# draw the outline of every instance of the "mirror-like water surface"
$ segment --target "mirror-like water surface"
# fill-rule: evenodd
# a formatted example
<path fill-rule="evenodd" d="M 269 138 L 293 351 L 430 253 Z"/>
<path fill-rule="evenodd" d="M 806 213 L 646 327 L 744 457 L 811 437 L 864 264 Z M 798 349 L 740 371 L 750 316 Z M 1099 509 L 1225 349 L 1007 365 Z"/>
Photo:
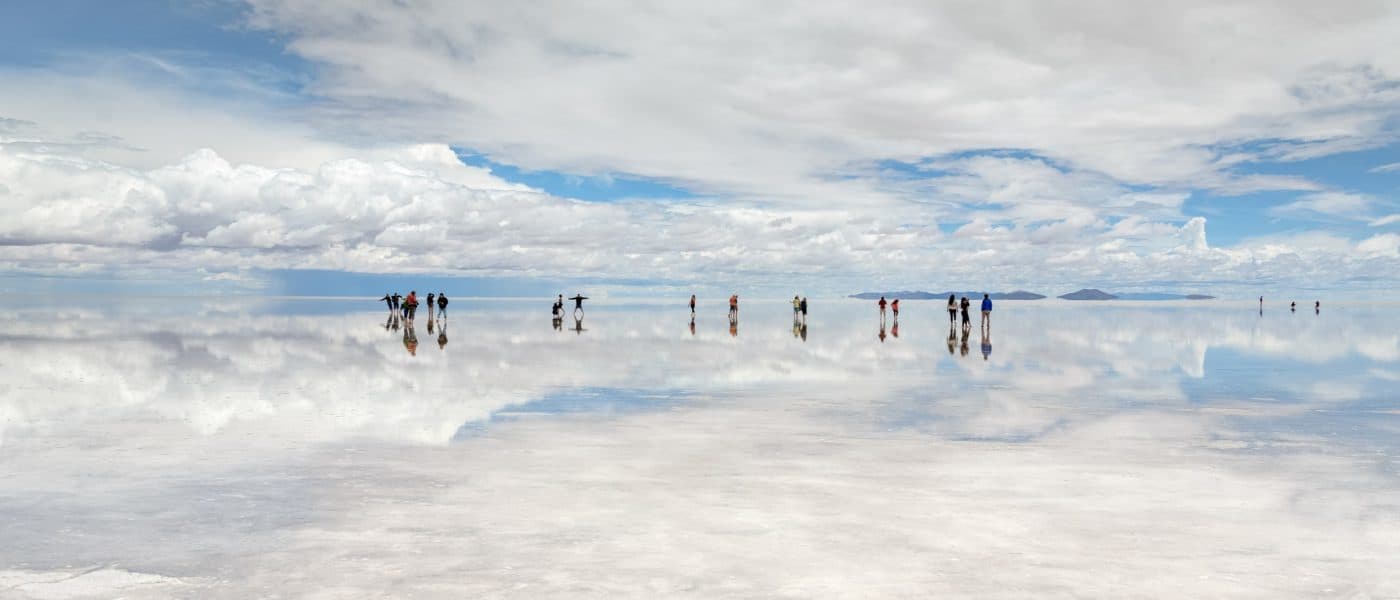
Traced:
<path fill-rule="evenodd" d="M 804 328 L 781 301 L 745 303 L 733 328 L 718 298 L 702 305 L 693 327 L 683 299 L 671 305 L 592 300 L 585 320 L 551 324 L 546 301 L 456 300 L 441 322 L 420 314 L 410 328 L 370 301 L 297 299 L 221 300 L 127 298 L 42 306 L 6 300 L 0 348 L 0 597 L 701 597 L 1400 597 L 1400 469 L 1396 468 L 1400 424 L 1400 305 L 1330 303 L 1319 314 L 1246 304 L 998 302 L 990 334 L 949 327 L 941 302 L 906 302 L 899 322 L 881 323 L 871 302 L 814 300 Z"/>

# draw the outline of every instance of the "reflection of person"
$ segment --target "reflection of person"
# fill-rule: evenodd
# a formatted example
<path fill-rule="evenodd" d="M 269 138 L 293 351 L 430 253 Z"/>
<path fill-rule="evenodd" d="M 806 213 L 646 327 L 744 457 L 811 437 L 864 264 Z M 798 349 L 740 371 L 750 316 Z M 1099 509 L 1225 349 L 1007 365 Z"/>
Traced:
<path fill-rule="evenodd" d="M 1296 301 L 1291 301 L 1290 304 L 1290 312 L 1296 312 Z"/>
<path fill-rule="evenodd" d="M 1315 301 L 1315 314 L 1320 314 L 1320 301 Z"/>
<path fill-rule="evenodd" d="M 895 338 L 899 338 L 899 332 L 898 334 L 899 327 L 897 319 L 893 323 L 890 332 L 891 336 Z"/>
<path fill-rule="evenodd" d="M 970 325 L 964 325 L 961 337 L 959 351 L 961 356 L 967 356 L 968 352 L 969 352 L 968 339 L 970 335 Z"/>
<path fill-rule="evenodd" d="M 573 330 L 578 334 L 581 334 L 585 330 L 582 325 L 582 319 L 577 317 L 575 319 L 575 326 Z"/>
<path fill-rule="evenodd" d="M 695 318 L 693 313 L 689 323 L 689 330 L 692 336 L 696 335 L 695 334 L 696 330 Z"/>
<path fill-rule="evenodd" d="M 393 314 L 391 313 L 389 317 L 386 321 L 385 327 L 386 331 L 390 330 L 393 324 L 395 319 Z"/>
<path fill-rule="evenodd" d="M 445 320 L 439 328 L 439 334 L 437 340 L 440 349 L 445 349 L 445 345 L 449 342 L 446 333 L 446 324 Z M 443 298 L 440 295 L 439 298 Z"/>
<path fill-rule="evenodd" d="M 878 339 L 883 343 L 886 338 L 886 334 L 885 323 L 883 319 L 881 319 L 878 335 Z"/>
<path fill-rule="evenodd" d="M 800 330 L 801 338 L 804 342 L 807 340 L 808 329 L 804 319 L 803 325 L 802 323 Z"/>
<path fill-rule="evenodd" d="M 412 321 L 405 322 L 403 337 L 403 343 L 408 352 L 412 355 L 416 356 L 416 350 L 418 343 L 412 322 Z"/>
<path fill-rule="evenodd" d="M 552 320 L 553 328 L 557 331 L 562 331 L 562 325 L 563 319 L 556 315 Z"/>
<path fill-rule="evenodd" d="M 956 324 L 950 323 L 950 328 L 947 340 L 947 347 L 950 355 L 954 355 L 957 342 Z M 955 311 L 951 311 L 949 312 L 955 313 Z"/>
<path fill-rule="evenodd" d="M 430 335 L 434 332 L 434 321 L 431 316 L 427 323 L 427 330 Z"/>
<path fill-rule="evenodd" d="M 989 359 L 989 356 L 992 350 L 991 340 L 989 331 L 984 330 L 981 339 L 981 352 L 984 358 L 984 361 Z"/>
<path fill-rule="evenodd" d="M 737 318 L 731 316 L 729 323 L 729 332 L 732 337 L 737 337 L 738 330 L 737 327 Z"/>
<path fill-rule="evenodd" d="M 982 314 L 981 326 L 985 328 L 990 328 L 990 318 L 992 313 L 993 307 L 992 301 L 987 293 L 985 293 L 981 303 L 981 316 Z"/>

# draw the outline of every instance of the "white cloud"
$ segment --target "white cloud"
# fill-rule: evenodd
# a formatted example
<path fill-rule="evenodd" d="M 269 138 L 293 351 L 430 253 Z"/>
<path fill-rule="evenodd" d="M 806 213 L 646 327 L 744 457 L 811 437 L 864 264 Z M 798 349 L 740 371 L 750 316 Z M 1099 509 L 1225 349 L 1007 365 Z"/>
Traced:
<path fill-rule="evenodd" d="M 981 158 L 943 166 L 953 173 L 932 187 L 932 193 L 977 207 L 963 215 L 948 207 L 903 206 L 832 209 L 718 203 L 708 199 L 598 203 L 560 198 L 501 180 L 485 170 L 459 163 L 445 147 L 419 146 L 383 152 L 380 160 L 340 159 L 310 171 L 231 163 L 207 149 L 174 164 L 144 171 L 77 157 L 0 148 L 0 175 L 12 188 L 0 201 L 0 266 L 21 272 L 55 272 L 65 269 L 202 270 L 208 272 L 311 268 L 368 272 L 432 272 L 493 275 L 560 273 L 590 277 L 815 285 L 826 291 L 847 291 L 851 285 L 912 285 L 1041 286 L 1112 278 L 1121 282 L 1246 280 L 1264 275 L 1313 284 L 1396 270 L 1383 235 L 1358 244 L 1325 234 L 1259 239 L 1236 247 L 1216 248 L 1208 244 L 1204 218 L 1156 220 L 1132 214 L 1138 211 L 1168 219 L 1184 196 L 1128 192 L 1110 182 L 1052 169 L 1039 160 Z M 950 235 L 919 221 L 929 210 L 972 219 Z"/>
<path fill-rule="evenodd" d="M 1296 201 L 1273 208 L 1270 212 L 1275 215 L 1328 216 L 1359 220 L 1366 220 L 1375 200 L 1365 195 L 1339 192 L 1319 192 L 1306 195 Z"/>
<path fill-rule="evenodd" d="M 1384 173 L 1400 171 L 1400 162 L 1393 163 L 1390 163 L 1377 166 L 1368 171 L 1372 173 Z"/>
<path fill-rule="evenodd" d="M 0 67 L 0 180 L 0 267 L 23 271 L 303 268 L 766 281 L 820 279 L 832 287 L 954 279 L 988 286 L 1097 281 L 1113 282 L 1258 280 L 1265 275 L 1316 282 L 1394 273 L 1384 252 L 1365 261 L 1348 255 L 1355 243 L 1297 236 L 1221 248 L 1206 243 L 1206 223 L 1181 213 L 1192 189 L 1236 193 L 1280 189 L 1318 192 L 1289 209 L 1367 219 L 1360 197 L 1331 191 L 1301 176 L 1236 173 L 1251 162 L 1293 159 L 1381 144 L 1400 107 L 1400 89 L 1389 84 L 1400 63 L 1387 49 L 1398 18 L 1380 5 L 1355 4 L 1322 13 L 1304 6 L 1186 4 L 1148 10 L 1136 6 L 981 8 L 909 2 L 862 9 L 784 2 L 757 11 L 742 3 L 512 7 L 432 0 L 413 4 L 341 6 L 298 0 L 252 0 L 251 25 L 277 33 L 292 53 L 318 67 L 291 87 L 285 75 L 249 66 L 221 67 L 161 54 L 76 55 L 47 69 Z M 686 186 L 701 198 L 661 202 L 584 203 L 543 194 L 458 162 L 447 144 L 462 145 L 525 168 L 597 175 L 633 174 Z M 883 167 L 893 159 L 917 173 Z"/>
<path fill-rule="evenodd" d="M 253 0 L 254 24 L 289 36 L 292 52 L 328 68 L 315 90 L 339 102 L 337 109 L 374 117 L 361 125 L 382 135 L 407 132 L 460 139 L 511 163 L 584 172 L 617 170 L 690 182 L 715 191 L 810 197 L 823 172 L 865 160 L 921 157 L 988 148 L 1022 148 L 1129 183 L 1230 187 L 1236 180 L 1220 162 L 1226 155 L 1251 154 L 1212 149 L 1252 141 L 1273 141 L 1271 149 L 1252 158 L 1292 159 L 1377 143 L 1400 98 L 1400 92 L 1388 83 L 1400 64 L 1388 50 L 1399 18 L 1382 3 L 1357 3 L 1323 14 L 1304 6 L 1269 3 L 1081 6 L 1034 4 L 998 7 L 900 1 L 856 10 L 804 2 L 769 3 L 761 12 L 741 2 L 649 5 L 552 3 L 529 8 L 433 0 L 412 5 L 333 6 L 306 0 Z"/>

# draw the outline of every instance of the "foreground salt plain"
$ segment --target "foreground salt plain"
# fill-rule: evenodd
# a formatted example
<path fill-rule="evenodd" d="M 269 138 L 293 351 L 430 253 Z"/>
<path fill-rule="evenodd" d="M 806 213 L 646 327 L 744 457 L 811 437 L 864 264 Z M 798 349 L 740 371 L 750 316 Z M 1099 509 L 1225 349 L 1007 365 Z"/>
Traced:
<path fill-rule="evenodd" d="M 411 334 L 374 303 L 309 299 L 210 300 L 89 298 L 45 308 L 11 301 L 0 329 L 0 598 L 719 597 L 1400 597 L 1400 462 L 1400 305 L 1331 303 L 1319 314 L 1228 304 L 999 302 L 991 334 L 950 332 L 940 303 L 906 303 L 899 327 L 881 327 L 871 302 L 815 301 L 805 331 L 781 302 L 746 302 L 732 332 L 720 303 L 703 304 L 693 330 L 682 306 L 613 300 L 554 330 L 543 302 L 454 300 L 445 328 L 420 314 Z"/>

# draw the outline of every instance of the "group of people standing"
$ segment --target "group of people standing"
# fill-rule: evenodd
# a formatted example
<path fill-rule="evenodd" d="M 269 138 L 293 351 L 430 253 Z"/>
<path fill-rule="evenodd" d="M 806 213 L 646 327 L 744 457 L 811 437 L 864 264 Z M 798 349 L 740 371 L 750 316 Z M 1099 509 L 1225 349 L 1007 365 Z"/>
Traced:
<path fill-rule="evenodd" d="M 956 326 L 958 317 L 961 313 L 961 323 L 964 330 L 970 329 L 970 300 L 965 296 L 959 301 L 954 293 L 948 297 L 947 309 L 950 321 L 950 326 Z M 881 296 L 877 303 L 879 310 L 881 321 L 885 319 L 887 308 L 891 311 L 896 322 L 899 316 L 899 306 L 900 300 L 897 298 L 892 301 L 887 301 L 885 297 Z M 989 329 L 993 302 L 985 292 L 980 306 L 981 312 L 981 326 L 985 329 Z"/>
<path fill-rule="evenodd" d="M 396 292 L 392 294 L 386 293 L 381 300 L 385 302 L 391 313 L 399 312 L 405 320 L 412 320 L 416 315 L 416 311 L 419 305 L 419 301 L 415 291 L 410 291 L 407 297 L 402 296 Z M 426 300 L 430 318 L 432 318 L 434 306 L 438 308 L 438 318 L 445 318 L 445 313 L 449 300 L 443 292 L 435 293 L 428 293 Z"/>
<path fill-rule="evenodd" d="M 957 318 L 960 312 L 962 328 L 966 331 L 970 329 L 970 300 L 965 296 L 959 301 L 953 293 L 948 298 L 947 309 L 950 321 L 950 327 L 956 324 Z M 985 329 L 990 329 L 990 321 L 993 304 L 988 294 L 985 293 L 980 305 L 981 313 L 981 326 Z"/>

